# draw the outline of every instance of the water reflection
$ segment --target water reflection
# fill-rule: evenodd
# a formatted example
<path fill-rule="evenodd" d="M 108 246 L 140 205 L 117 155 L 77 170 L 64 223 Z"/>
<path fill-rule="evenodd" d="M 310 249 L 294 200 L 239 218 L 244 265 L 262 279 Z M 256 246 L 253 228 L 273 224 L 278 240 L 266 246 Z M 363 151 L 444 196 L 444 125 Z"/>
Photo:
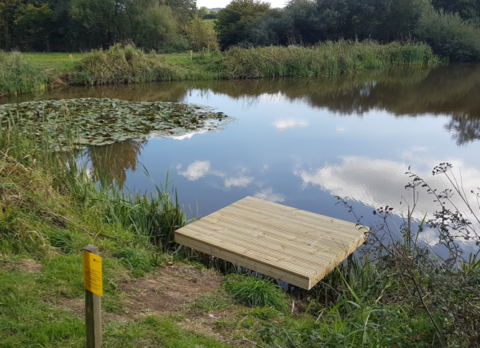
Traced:
<path fill-rule="evenodd" d="M 408 180 L 404 170 L 410 166 L 405 162 L 371 158 L 350 156 L 342 158 L 340 163 L 323 167 L 315 170 L 296 169 L 293 173 L 302 179 L 302 190 L 308 189 L 309 186 L 317 186 L 334 196 L 347 197 L 375 209 L 382 206 L 396 207 L 396 213 L 406 216 L 408 208 L 412 207 L 414 202 L 410 192 L 403 189 Z M 466 165 L 460 160 L 453 160 L 454 172 L 457 178 L 462 179 L 463 188 L 465 192 L 476 191 L 479 184 L 480 169 Z M 417 175 L 425 179 L 432 187 L 440 192 L 447 188 L 452 188 L 448 179 L 444 175 L 431 176 L 431 168 L 440 162 L 436 160 L 431 160 L 423 170 L 419 169 L 415 171 Z M 420 221 L 426 213 L 430 213 L 439 206 L 432 203 L 434 199 L 432 195 L 428 195 L 425 190 L 421 190 L 413 217 Z M 463 200 L 457 195 L 453 195 L 452 202 L 456 207 L 463 207 Z M 415 167 L 420 168 L 416 162 Z M 421 148 L 416 151 L 423 151 Z M 421 155 L 422 160 L 426 159 Z"/>
<path fill-rule="evenodd" d="M 90 162 L 91 168 L 91 177 L 98 181 L 102 176 L 110 185 L 114 180 L 121 185 L 127 180 L 127 171 L 137 171 L 138 159 L 142 149 L 146 143 L 146 140 L 142 141 L 127 140 L 123 142 L 105 146 L 89 147 L 86 152 L 86 159 Z"/>
<path fill-rule="evenodd" d="M 112 86 L 78 87 L 59 89 L 45 94 L 16 96 L 0 99 L 2 103 L 18 102 L 35 99 L 92 97 L 101 98 L 115 98 L 130 100 L 184 102 L 194 93 L 206 103 L 215 95 L 226 95 L 236 100 L 241 100 L 245 107 L 255 107 L 260 100 L 282 100 L 304 104 L 317 108 L 325 108 L 339 115 L 352 115 L 361 116 L 373 110 L 384 110 L 398 117 L 419 117 L 425 115 L 448 115 L 452 118 L 445 127 L 460 146 L 478 139 L 480 132 L 480 100 L 478 96 L 480 89 L 480 66 L 476 64 L 460 64 L 451 66 L 429 67 L 399 68 L 386 71 L 367 71 L 352 75 L 317 78 L 221 81 L 190 81 Z M 280 130 L 307 125 L 301 120 L 288 118 L 279 121 L 275 126 Z"/>
<path fill-rule="evenodd" d="M 406 213 L 406 202 L 399 204 L 403 196 L 407 202 L 410 196 L 404 189 L 409 178 L 404 173 L 409 166 L 434 186 L 442 189 L 450 186 L 439 176 L 431 177 L 430 170 L 440 162 L 448 161 L 462 171 L 462 180 L 466 193 L 480 187 L 480 165 L 478 161 L 480 130 L 480 65 L 453 65 L 448 67 L 395 69 L 387 71 L 370 71 L 352 75 L 331 78 L 234 81 L 193 81 L 140 85 L 86 88 L 71 88 L 35 98 L 105 97 L 132 100 L 156 100 L 189 102 L 207 105 L 218 109 L 239 121 L 224 127 L 226 131 L 190 134 L 174 138 L 158 138 L 154 135 L 143 143 L 128 142 L 87 150 L 91 165 L 95 170 L 108 173 L 108 180 L 125 181 L 128 188 L 145 191 L 152 188 L 152 182 L 145 177 L 139 162 L 146 166 L 156 183 L 165 183 L 167 169 L 178 189 L 179 199 L 186 208 L 198 206 L 197 216 L 204 216 L 248 195 L 310 211 L 351 221 L 352 216 L 337 206 L 335 196 L 349 196 L 357 214 L 367 217 L 366 224 L 373 220 L 372 209 L 387 205 L 393 206 L 399 216 Z M 437 208 L 427 193 L 422 193 L 414 217 L 417 221 Z M 434 236 L 426 232 L 423 240 L 433 240 Z M 33 96 L 2 101 L 20 101 Z"/>
<path fill-rule="evenodd" d="M 465 145 L 476 140 L 480 140 L 480 117 L 474 116 L 464 115 L 458 114 L 460 115 L 452 115 L 451 120 L 444 126 L 448 131 L 453 134 L 453 138 L 459 146 L 461 145 Z"/>

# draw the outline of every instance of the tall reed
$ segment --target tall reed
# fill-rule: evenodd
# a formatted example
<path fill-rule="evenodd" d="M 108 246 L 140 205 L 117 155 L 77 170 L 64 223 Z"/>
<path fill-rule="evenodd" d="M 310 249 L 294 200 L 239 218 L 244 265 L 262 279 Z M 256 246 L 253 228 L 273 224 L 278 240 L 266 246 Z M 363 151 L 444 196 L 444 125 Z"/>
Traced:
<path fill-rule="evenodd" d="M 411 43 L 401 44 L 396 42 L 385 45 L 379 44 L 373 41 L 355 42 L 340 40 L 341 41 L 320 43 L 312 47 L 302 47 L 296 46 L 282 47 L 274 46 L 244 49 L 240 48 L 234 48 L 226 52 L 224 63 L 229 74 L 230 78 L 246 78 L 310 76 L 333 75 L 350 73 L 368 69 L 383 68 L 395 66 L 437 63 L 438 59 L 434 56 L 429 46 L 423 44 Z"/>
<path fill-rule="evenodd" d="M 242 79 L 247 78 L 312 76 L 345 74 L 367 69 L 382 68 L 405 65 L 438 63 L 438 59 L 427 45 L 414 43 L 391 43 L 384 46 L 373 41 L 354 42 L 342 41 L 320 43 L 312 47 L 291 46 L 287 47 L 279 46 L 243 48 L 233 48 L 224 52 L 216 50 L 204 50 L 181 64 L 168 63 L 162 56 L 154 54 L 146 54 L 141 50 L 129 45 L 123 47 L 119 45 L 112 46 L 109 50 L 94 50 L 84 56 L 81 62 L 66 78 L 73 84 L 100 84 L 129 83 L 174 80 Z"/>
<path fill-rule="evenodd" d="M 0 52 L 0 95 L 27 93 L 44 90 L 47 85 L 47 77 L 44 71 L 34 63 L 26 59 L 25 56 L 18 52 L 14 52 L 8 53 Z"/>
<path fill-rule="evenodd" d="M 109 184 L 103 172 L 92 176 L 81 163 L 78 151 L 70 150 L 63 152 L 56 152 L 53 144 L 40 134 L 35 134 L 35 138 L 26 137 L 24 133 L 18 130 L 12 117 L 8 124 L 0 122 L 0 159 L 2 163 L 9 158 L 27 168 L 32 167 L 51 178 L 49 185 L 59 194 L 69 198 L 76 204 L 79 210 L 85 213 L 93 209 L 102 216 L 104 223 L 122 226 L 123 229 L 130 230 L 142 240 L 153 242 L 158 248 L 164 251 L 171 251 L 175 249 L 174 236 L 174 231 L 187 224 L 188 220 L 178 201 L 175 189 L 170 189 L 172 182 L 167 179 L 165 185 L 155 185 L 155 189 L 149 193 L 134 193 L 125 187 L 121 187 L 115 182 Z M 92 177 L 101 178 L 96 182 Z M 35 191 L 35 187 L 30 190 Z"/>
<path fill-rule="evenodd" d="M 174 66 L 170 65 L 155 55 L 147 55 L 143 50 L 135 48 L 131 45 L 122 46 L 118 44 L 111 47 L 107 50 L 93 50 L 85 54 L 73 73 L 69 73 L 67 77 L 70 83 L 83 85 L 108 84 L 150 82 L 164 80 L 170 80 L 179 75 Z"/>

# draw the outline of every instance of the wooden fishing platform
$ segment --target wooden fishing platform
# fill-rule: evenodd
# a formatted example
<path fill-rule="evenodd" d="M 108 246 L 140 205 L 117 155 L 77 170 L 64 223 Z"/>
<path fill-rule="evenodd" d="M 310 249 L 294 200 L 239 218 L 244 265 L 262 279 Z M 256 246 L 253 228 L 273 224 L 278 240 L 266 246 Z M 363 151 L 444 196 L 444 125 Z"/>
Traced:
<path fill-rule="evenodd" d="M 180 244 L 211 255 L 300 287 L 309 290 L 349 255 L 365 242 L 369 228 L 352 223 L 266 201 L 252 197 L 247 197 L 177 230 L 175 234 L 175 241 Z"/>

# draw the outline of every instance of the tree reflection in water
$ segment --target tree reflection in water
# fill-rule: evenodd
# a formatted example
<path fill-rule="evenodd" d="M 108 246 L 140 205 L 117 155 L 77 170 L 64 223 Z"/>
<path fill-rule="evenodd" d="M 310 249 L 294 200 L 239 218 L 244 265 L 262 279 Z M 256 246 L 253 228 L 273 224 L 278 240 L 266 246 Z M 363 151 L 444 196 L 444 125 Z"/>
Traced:
<path fill-rule="evenodd" d="M 444 126 L 449 132 L 453 133 L 453 137 L 456 141 L 457 145 L 465 145 L 476 140 L 480 140 L 480 117 L 474 117 L 463 115 L 453 115 L 451 120 Z"/>
<path fill-rule="evenodd" d="M 140 142 L 132 140 L 127 140 L 127 141 L 105 146 L 89 147 L 87 150 L 87 159 L 91 164 L 91 177 L 96 181 L 100 180 L 100 178 L 104 178 L 109 185 L 115 181 L 121 186 L 122 186 L 126 179 L 128 170 L 134 171 L 137 169 L 138 161 L 138 157 L 147 141 L 145 140 Z"/>
<path fill-rule="evenodd" d="M 429 67 L 420 66 L 382 70 L 371 70 L 349 75 L 313 78 L 285 78 L 254 80 L 202 81 L 186 81 L 128 85 L 83 87 L 67 88 L 46 93 L 38 96 L 24 95 L 2 98 L 2 103 L 9 103 L 37 99 L 91 97 L 102 98 L 117 98 L 126 100 L 153 101 L 157 100 L 176 102 L 186 101 L 192 93 L 202 95 L 208 101 L 208 94 L 226 95 L 233 99 L 243 101 L 245 105 L 253 107 L 263 96 L 279 96 L 284 100 L 305 102 L 312 107 L 326 109 L 340 116 L 360 116 L 374 110 L 384 110 L 397 117 L 450 116 L 451 120 L 445 127 L 460 146 L 479 139 L 480 129 L 480 64 L 456 64 L 447 66 Z"/>

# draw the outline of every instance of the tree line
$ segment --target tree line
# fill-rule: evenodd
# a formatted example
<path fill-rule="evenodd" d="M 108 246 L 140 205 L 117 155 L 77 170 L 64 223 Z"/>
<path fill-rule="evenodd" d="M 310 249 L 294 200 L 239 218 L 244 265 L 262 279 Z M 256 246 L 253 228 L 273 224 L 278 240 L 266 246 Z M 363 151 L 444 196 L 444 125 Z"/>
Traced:
<path fill-rule="evenodd" d="M 480 0 L 291 0 L 284 9 L 272 9 L 268 3 L 255 0 L 233 0 L 226 8 L 219 11 L 215 26 L 221 46 L 224 48 L 235 45 L 246 46 L 252 45 L 257 46 L 303 44 L 314 44 L 320 41 L 345 39 L 350 40 L 359 40 L 372 39 L 384 43 L 399 40 L 417 40 L 427 42 L 437 54 L 455 61 L 480 61 Z"/>
<path fill-rule="evenodd" d="M 24 51 L 75 51 L 96 48 L 105 48 L 115 43 L 132 43 L 147 50 L 175 51 L 193 48 L 190 41 L 199 41 L 198 35 L 208 36 L 200 39 L 211 43 L 215 49 L 216 37 L 202 23 L 196 7 L 196 0 L 0 0 L 0 48 L 6 50 L 18 49 Z M 197 37 L 191 38 L 194 33 Z"/>
<path fill-rule="evenodd" d="M 211 11 L 204 7 L 197 9 L 195 0 L 0 0 L 0 49 L 28 51 L 76 51 L 97 48 L 106 48 L 116 43 L 131 43 L 147 51 L 152 50 L 164 52 L 182 51 L 188 49 L 242 47 L 280 45 L 312 45 L 320 41 L 353 40 L 375 40 L 382 43 L 411 40 L 425 42 L 431 46 L 435 53 L 452 61 L 480 61 L 480 0 L 292 0 L 282 9 L 272 9 L 269 3 L 258 0 L 234 0 L 219 12 Z M 215 30 L 202 19 L 215 18 Z"/>

